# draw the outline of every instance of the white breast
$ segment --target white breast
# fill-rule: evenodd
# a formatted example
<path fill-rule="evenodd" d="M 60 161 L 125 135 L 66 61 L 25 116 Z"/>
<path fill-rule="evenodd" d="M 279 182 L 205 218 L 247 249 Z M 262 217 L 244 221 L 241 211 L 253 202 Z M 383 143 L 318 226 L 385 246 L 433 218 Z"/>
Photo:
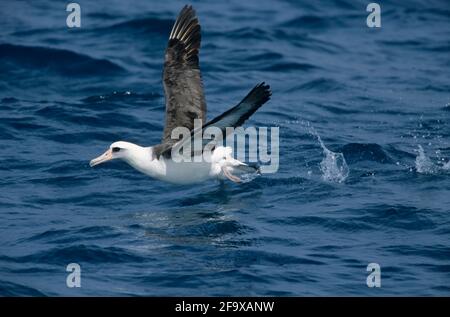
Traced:
<path fill-rule="evenodd" d="M 161 156 L 159 159 L 150 160 L 148 154 L 128 161 L 129 164 L 141 172 L 154 178 L 164 181 L 176 184 L 189 184 L 201 182 L 213 178 L 222 178 L 222 167 L 225 165 L 235 165 L 234 163 L 238 162 L 231 157 L 232 148 L 226 147 L 217 147 L 212 154 L 211 158 L 207 160 L 202 160 L 202 162 L 195 162 L 194 158 L 191 162 L 176 162 L 171 159 L 167 159 Z"/>

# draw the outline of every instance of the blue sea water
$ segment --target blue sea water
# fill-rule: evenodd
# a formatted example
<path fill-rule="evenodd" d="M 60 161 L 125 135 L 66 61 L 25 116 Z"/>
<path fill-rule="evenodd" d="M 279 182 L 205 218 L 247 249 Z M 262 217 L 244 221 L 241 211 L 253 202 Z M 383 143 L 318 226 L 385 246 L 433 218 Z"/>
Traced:
<path fill-rule="evenodd" d="M 194 1 L 202 27 L 202 44 L 200 58 L 210 119 L 237 103 L 256 84 L 264 80 L 271 85 L 274 97 L 247 122 L 247 126 L 280 127 L 280 167 L 278 173 L 263 175 L 245 184 L 207 182 L 194 186 L 176 186 L 150 179 L 118 161 L 92 169 L 88 161 L 103 152 L 113 141 L 125 140 L 146 146 L 159 143 L 164 119 L 164 100 L 161 79 L 164 51 L 170 29 L 184 1 L 80 1 L 82 28 L 69 29 L 66 25 L 66 1 L 1 1 L 0 10 L 0 295 L 54 296 L 111 295 L 450 295 L 450 7 L 449 1 L 381 1 L 381 29 L 366 27 L 366 1 L 342 0 L 322 1 Z M 66 287 L 66 265 L 77 262 L 81 267 L 81 288 Z M 379 263 L 381 270 L 381 288 L 369 288 L 366 283 L 368 263 Z"/>

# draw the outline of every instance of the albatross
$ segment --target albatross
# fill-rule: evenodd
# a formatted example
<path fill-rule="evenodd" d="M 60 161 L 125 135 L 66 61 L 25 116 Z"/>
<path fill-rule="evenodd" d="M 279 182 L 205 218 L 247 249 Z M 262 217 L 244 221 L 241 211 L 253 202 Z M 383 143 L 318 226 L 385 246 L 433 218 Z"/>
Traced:
<path fill-rule="evenodd" d="M 255 86 L 242 101 L 227 111 L 198 128 L 194 130 L 194 120 L 198 119 L 205 123 L 207 110 L 199 64 L 199 53 L 201 38 L 201 28 L 194 9 L 190 6 L 184 6 L 180 12 L 172 28 L 165 54 L 163 81 L 165 96 L 165 124 L 161 144 L 145 147 L 128 142 L 120 141 L 112 143 L 105 153 L 90 161 L 90 167 L 115 159 L 123 160 L 137 170 L 149 176 L 162 181 L 177 184 L 190 184 L 204 181 L 208 179 L 230 180 L 237 183 L 243 181 L 239 176 L 245 173 L 258 172 L 258 169 L 233 158 L 231 147 L 219 145 L 213 147 L 208 160 L 195 160 L 177 161 L 173 159 L 172 150 L 190 141 L 196 135 L 203 132 L 208 127 L 218 128 L 226 134 L 227 127 L 235 128 L 240 126 L 265 103 L 270 99 L 271 93 L 270 87 L 263 82 Z M 191 131 L 190 136 L 179 139 L 172 139 L 172 131 L 178 127 L 184 127 Z M 191 151 L 191 156 L 202 155 L 197 152 Z"/>

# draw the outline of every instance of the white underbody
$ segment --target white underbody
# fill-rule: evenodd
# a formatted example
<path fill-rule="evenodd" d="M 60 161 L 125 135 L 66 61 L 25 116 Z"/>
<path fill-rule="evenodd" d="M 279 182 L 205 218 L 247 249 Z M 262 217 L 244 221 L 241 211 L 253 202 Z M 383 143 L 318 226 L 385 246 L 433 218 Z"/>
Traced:
<path fill-rule="evenodd" d="M 190 162 L 185 161 L 177 162 L 171 159 L 167 159 L 162 156 L 158 159 L 157 158 L 151 159 L 151 148 L 141 148 L 148 151 L 140 155 L 134 156 L 125 160 L 133 167 L 139 171 L 154 178 L 167 182 L 177 184 L 189 184 L 201 182 L 210 179 L 227 179 L 223 171 L 238 175 L 244 171 L 240 168 L 247 166 L 247 165 L 235 159 L 231 156 L 232 150 L 230 147 L 217 147 L 213 152 L 210 160 L 203 160 L 196 163 L 194 157 Z"/>

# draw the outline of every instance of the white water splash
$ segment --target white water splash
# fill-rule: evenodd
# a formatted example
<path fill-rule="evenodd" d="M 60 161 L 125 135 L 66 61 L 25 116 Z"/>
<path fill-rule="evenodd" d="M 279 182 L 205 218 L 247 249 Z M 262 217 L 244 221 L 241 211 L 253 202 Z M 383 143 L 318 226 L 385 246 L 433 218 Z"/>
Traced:
<path fill-rule="evenodd" d="M 416 169 L 418 173 L 427 174 L 434 174 L 436 171 L 436 167 L 426 155 L 422 146 L 420 144 L 418 147 L 418 154 L 415 161 Z"/>
<path fill-rule="evenodd" d="M 417 149 L 418 154 L 415 161 L 416 170 L 418 173 L 425 174 L 436 174 L 442 171 L 449 171 L 450 169 L 450 161 L 441 166 L 434 163 L 433 163 L 429 157 L 427 157 L 423 148 L 420 144 Z"/>
<path fill-rule="evenodd" d="M 300 124 L 307 129 L 308 132 L 317 139 L 323 151 L 324 157 L 319 165 L 320 170 L 322 174 L 322 179 L 329 182 L 340 183 L 344 182 L 347 178 L 349 174 L 349 168 L 344 157 L 343 153 L 334 152 L 328 149 L 325 145 L 317 131 L 314 128 L 309 121 L 301 121 Z M 307 174 L 310 175 L 310 170 Z"/>
<path fill-rule="evenodd" d="M 341 183 L 345 181 L 349 174 L 349 168 L 344 157 L 343 153 L 333 152 L 326 147 L 321 139 L 319 135 L 316 135 L 319 142 L 323 150 L 325 156 L 320 164 L 320 169 L 322 173 L 322 178 L 327 181 L 332 182 Z"/>
<path fill-rule="evenodd" d="M 261 175 L 258 173 L 244 173 L 239 176 L 241 180 L 241 183 L 247 183 L 252 181 Z"/>
<path fill-rule="evenodd" d="M 443 169 L 447 171 L 450 170 L 450 159 L 445 165 L 444 163 Z"/>

